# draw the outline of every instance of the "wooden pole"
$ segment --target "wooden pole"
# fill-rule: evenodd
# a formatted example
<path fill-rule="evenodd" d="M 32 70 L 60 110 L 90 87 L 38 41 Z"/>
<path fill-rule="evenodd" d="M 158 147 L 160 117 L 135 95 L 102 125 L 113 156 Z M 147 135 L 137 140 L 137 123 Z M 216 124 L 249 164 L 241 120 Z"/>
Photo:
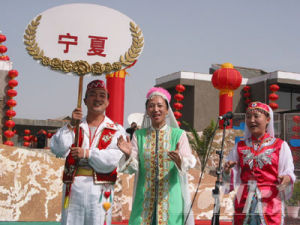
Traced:
<path fill-rule="evenodd" d="M 81 108 L 82 99 L 83 85 L 83 77 L 85 76 L 80 76 L 79 79 L 78 93 L 77 108 Z M 80 121 L 78 121 L 80 120 L 76 121 L 76 125 L 75 142 L 75 146 L 78 147 L 79 143 L 79 134 L 80 130 L 79 127 Z"/>

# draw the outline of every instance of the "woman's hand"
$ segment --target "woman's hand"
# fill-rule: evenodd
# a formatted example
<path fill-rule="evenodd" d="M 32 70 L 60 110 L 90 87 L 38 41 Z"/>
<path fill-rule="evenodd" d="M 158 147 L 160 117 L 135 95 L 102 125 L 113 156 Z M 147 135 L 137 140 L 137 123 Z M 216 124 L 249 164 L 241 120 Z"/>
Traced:
<path fill-rule="evenodd" d="M 226 174 L 229 174 L 231 169 L 232 168 L 238 163 L 234 161 L 228 161 L 226 162 L 225 163 L 223 167 L 224 167 L 223 170 Z"/>
<path fill-rule="evenodd" d="M 176 150 L 174 151 L 169 151 L 168 153 L 168 157 L 169 155 L 170 159 L 174 161 L 179 169 L 181 170 L 181 159 L 179 153 L 179 143 L 177 143 Z"/>
<path fill-rule="evenodd" d="M 130 140 L 131 139 L 127 136 L 126 135 L 126 139 L 125 141 L 122 135 L 118 138 L 117 143 L 117 145 L 121 151 L 125 154 L 126 158 L 126 160 L 128 159 L 131 154 L 132 150 L 132 146 Z"/>
<path fill-rule="evenodd" d="M 282 175 L 284 176 L 280 176 L 278 177 L 279 181 L 279 183 L 281 184 L 277 185 L 277 187 L 279 191 L 283 191 L 287 186 L 291 184 L 291 180 L 290 176 L 286 175 Z"/>

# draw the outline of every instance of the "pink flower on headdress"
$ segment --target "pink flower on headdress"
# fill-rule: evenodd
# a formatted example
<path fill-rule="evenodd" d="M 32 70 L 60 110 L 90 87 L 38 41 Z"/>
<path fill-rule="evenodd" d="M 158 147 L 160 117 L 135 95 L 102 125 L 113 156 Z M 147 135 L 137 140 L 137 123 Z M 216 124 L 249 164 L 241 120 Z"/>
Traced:
<path fill-rule="evenodd" d="M 159 93 L 159 94 L 164 96 L 166 100 L 168 100 L 169 103 L 171 99 L 171 96 L 169 92 L 165 89 L 161 87 L 152 87 L 148 92 L 146 96 L 147 100 L 148 99 L 154 95 L 156 94 L 154 93 Z"/>

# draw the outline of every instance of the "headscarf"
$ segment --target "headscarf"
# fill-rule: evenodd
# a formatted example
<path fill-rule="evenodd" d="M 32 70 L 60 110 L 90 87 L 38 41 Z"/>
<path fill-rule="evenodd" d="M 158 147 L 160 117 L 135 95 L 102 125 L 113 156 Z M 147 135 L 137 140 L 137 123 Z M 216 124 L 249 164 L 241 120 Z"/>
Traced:
<path fill-rule="evenodd" d="M 168 105 L 168 113 L 166 117 L 166 122 L 170 127 L 177 128 L 179 127 L 176 119 L 175 118 L 174 114 L 171 107 L 170 106 L 171 95 L 170 94 L 167 90 L 161 87 L 152 87 L 148 92 L 146 96 L 147 101 L 148 100 L 152 98 L 154 96 L 160 96 L 167 101 Z M 149 116 L 147 114 L 147 108 L 145 113 L 142 124 L 142 128 L 149 128 L 151 125 L 151 120 Z"/>
<path fill-rule="evenodd" d="M 266 133 L 273 137 L 275 136 L 274 128 L 274 124 L 273 111 L 268 105 L 260 102 L 251 102 L 248 106 L 247 110 L 245 111 L 247 112 L 251 110 L 259 109 L 262 110 L 268 114 L 269 114 L 270 119 L 269 123 L 267 127 Z M 244 136 L 246 140 L 252 136 L 250 131 L 249 130 L 247 125 L 246 125 L 245 126 L 244 131 Z M 246 124 L 246 119 L 245 117 L 245 125 Z"/>

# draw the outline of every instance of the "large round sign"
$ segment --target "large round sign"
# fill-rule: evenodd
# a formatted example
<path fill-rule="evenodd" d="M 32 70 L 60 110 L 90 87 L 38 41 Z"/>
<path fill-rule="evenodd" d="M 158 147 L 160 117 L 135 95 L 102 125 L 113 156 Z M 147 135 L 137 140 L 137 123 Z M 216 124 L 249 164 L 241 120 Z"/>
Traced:
<path fill-rule="evenodd" d="M 41 64 L 55 70 L 62 71 L 66 73 L 72 72 L 79 75 L 90 73 L 97 75 L 119 70 L 134 63 L 142 51 L 144 42 L 142 32 L 138 26 L 127 16 L 115 10 L 103 6 L 92 4 L 68 4 L 52 8 L 45 11 L 32 20 L 25 30 L 24 41 L 27 51 L 35 60 L 40 60 Z"/>

